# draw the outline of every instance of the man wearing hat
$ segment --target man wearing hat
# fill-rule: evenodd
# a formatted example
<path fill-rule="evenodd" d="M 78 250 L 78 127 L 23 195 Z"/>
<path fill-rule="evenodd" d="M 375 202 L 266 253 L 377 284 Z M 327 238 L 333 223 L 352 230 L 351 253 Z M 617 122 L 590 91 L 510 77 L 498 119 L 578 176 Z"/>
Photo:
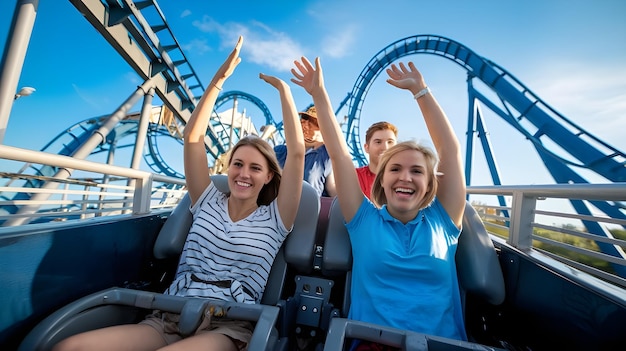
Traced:
<path fill-rule="evenodd" d="M 304 173 L 304 179 L 315 188 L 320 196 L 332 197 L 336 195 L 335 181 L 333 175 L 331 161 L 326 149 L 319 127 L 317 120 L 317 115 L 315 106 L 311 106 L 304 112 L 299 112 L 300 120 L 303 131 L 306 149 Z M 280 166 L 283 168 L 287 153 L 286 145 L 279 145 L 274 148 Z"/>

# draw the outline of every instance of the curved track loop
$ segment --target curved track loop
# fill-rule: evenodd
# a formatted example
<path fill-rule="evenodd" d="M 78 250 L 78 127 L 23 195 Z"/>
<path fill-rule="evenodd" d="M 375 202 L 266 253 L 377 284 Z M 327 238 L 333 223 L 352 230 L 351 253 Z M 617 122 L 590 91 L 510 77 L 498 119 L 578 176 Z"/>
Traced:
<path fill-rule="evenodd" d="M 228 91 L 221 94 L 216 101 L 214 110 L 217 110 L 224 106 L 227 102 L 239 99 L 248 101 L 255 105 L 262 112 L 265 119 L 265 125 L 272 125 L 276 128 L 276 132 L 280 137 L 284 139 L 282 135 L 282 123 L 277 123 L 274 119 L 269 109 L 262 100 L 248 93 L 241 91 Z M 218 133 L 218 138 L 222 144 L 223 147 L 226 151 L 230 146 L 230 137 L 226 131 L 230 131 L 230 127 L 223 125 L 218 129 L 222 131 Z M 240 136 L 240 130 L 234 130 L 234 135 Z M 218 121 L 214 121 L 214 125 L 221 123 Z M 255 126 L 258 131 L 261 126 Z"/>
<path fill-rule="evenodd" d="M 417 35 L 398 40 L 377 53 L 361 72 L 352 90 L 342 102 L 342 106 L 348 101 L 348 115 L 346 138 L 355 159 L 361 164 L 366 163 L 359 136 L 359 120 L 363 103 L 374 80 L 393 62 L 404 56 L 423 53 L 443 57 L 456 63 L 467 71 L 471 97 L 485 104 L 531 141 L 551 172 L 560 183 L 576 175 L 561 169 L 567 165 L 588 168 L 610 180 L 617 182 L 626 181 L 625 154 L 592 135 L 558 113 L 540 99 L 512 75 L 496 64 L 478 55 L 464 45 L 444 37 L 433 35 Z M 42 150 L 70 156 L 99 126 L 99 117 L 84 120 L 65 130 L 46 145 Z M 152 170 L 161 174 L 181 178 L 185 177 L 168 165 L 160 155 L 157 139 L 168 135 L 167 128 L 152 124 L 149 129 L 147 149 L 144 158 Z M 235 99 L 243 99 L 257 106 L 264 116 L 266 125 L 275 125 L 278 134 L 282 136 L 282 124 L 275 121 L 266 105 L 257 97 L 241 91 L 228 91 L 219 96 L 215 106 L 216 110 Z M 125 137 L 137 132 L 137 120 L 124 120 L 111 132 L 106 141 L 91 153 L 95 154 L 122 146 L 118 142 Z M 496 93 L 505 108 L 501 109 L 474 88 L 471 82 L 476 77 Z M 569 161 L 557 155 L 546 147 L 541 139 L 549 139 L 571 154 L 577 161 Z M 56 171 L 43 167 L 30 171 L 37 175 L 48 176 Z M 224 149 L 228 149 L 231 137 L 222 135 L 217 138 Z M 530 122 L 536 130 L 530 131 L 522 125 L 522 121 Z M 37 181 L 32 180 L 27 186 L 38 187 Z M 606 151 L 604 153 L 588 142 L 592 142 Z M 222 130 L 230 130 L 227 125 Z M 235 135 L 239 136 L 239 131 L 235 130 Z M 26 172 L 27 165 L 21 171 Z"/>
<path fill-rule="evenodd" d="M 152 123 L 150 123 L 148 128 L 147 149 L 144 155 L 144 159 L 148 165 L 154 172 L 168 176 L 184 179 L 184 175 L 168 165 L 167 162 L 163 159 L 159 150 L 158 141 L 159 137 L 169 137 L 181 144 L 181 151 L 183 140 L 171 135 L 169 130 L 165 126 Z"/>
<path fill-rule="evenodd" d="M 373 82 L 384 69 L 397 59 L 411 54 L 430 54 L 445 58 L 457 64 L 466 70 L 469 76 L 470 92 L 474 94 L 473 98 L 480 100 L 530 140 L 544 160 L 548 157 L 553 160 L 558 157 L 558 162 L 587 168 L 614 182 L 626 182 L 626 154 L 609 145 L 561 115 L 544 102 L 512 75 L 496 64 L 480 56 L 465 46 L 453 40 L 441 36 L 431 35 L 415 35 L 398 40 L 377 53 L 369 62 L 360 74 L 350 95 L 346 138 L 355 158 L 361 165 L 366 163 L 359 136 L 359 120 L 364 100 Z M 496 94 L 504 106 L 504 111 L 473 88 L 470 81 L 475 78 L 479 79 Z M 546 146 L 543 139 L 548 139 L 570 154 L 575 161 L 570 161 L 558 156 Z M 564 182 L 566 177 L 560 178 L 556 170 L 557 166 L 545 163 L 558 182 Z M 533 130 L 529 130 L 522 125 L 522 121 L 530 123 Z"/>

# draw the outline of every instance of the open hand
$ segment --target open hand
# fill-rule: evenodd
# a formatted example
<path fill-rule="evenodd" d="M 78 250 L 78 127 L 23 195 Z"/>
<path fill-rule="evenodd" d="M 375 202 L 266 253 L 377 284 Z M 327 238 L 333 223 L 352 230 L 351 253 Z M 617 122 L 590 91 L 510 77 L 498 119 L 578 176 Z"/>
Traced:
<path fill-rule="evenodd" d="M 315 63 L 315 67 L 313 67 L 309 60 L 303 56 L 300 61 L 293 61 L 297 69 L 292 68 L 291 71 L 295 78 L 290 79 L 292 82 L 304 88 L 311 95 L 318 89 L 322 88 L 324 84 L 322 70 L 319 57 L 316 58 Z"/>
<path fill-rule="evenodd" d="M 288 88 L 288 87 L 287 83 L 280 79 L 274 76 L 271 76 L 261 73 L 260 72 L 259 77 L 260 78 L 271 85 L 277 89 L 284 89 Z"/>
<path fill-rule="evenodd" d="M 410 90 L 414 94 L 426 87 L 423 77 L 419 71 L 415 66 L 413 62 L 408 62 L 408 69 L 402 62 L 398 65 L 392 63 L 391 67 L 386 69 L 389 79 L 386 79 L 388 83 L 398 88 Z"/>
<path fill-rule="evenodd" d="M 216 73 L 215 76 L 216 79 L 224 79 L 229 77 L 233 72 L 237 66 L 241 61 L 241 57 L 239 57 L 240 50 L 243 42 L 243 37 L 239 36 L 238 42 L 233 50 L 222 65 L 220 67 Z"/>

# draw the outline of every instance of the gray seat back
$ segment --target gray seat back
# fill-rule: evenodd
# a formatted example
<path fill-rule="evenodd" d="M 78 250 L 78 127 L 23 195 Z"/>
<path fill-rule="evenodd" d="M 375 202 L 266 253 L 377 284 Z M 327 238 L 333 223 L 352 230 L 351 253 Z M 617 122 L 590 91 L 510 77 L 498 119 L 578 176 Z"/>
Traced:
<path fill-rule="evenodd" d="M 283 245 L 284 249 L 285 261 L 299 272 L 304 273 L 309 273 L 313 268 L 316 231 L 320 209 L 320 198 L 316 190 L 308 182 L 303 182 L 303 186 L 300 203 L 293 229 Z"/>
<path fill-rule="evenodd" d="M 504 301 L 505 295 L 505 288 L 503 275 L 497 254 L 494 245 L 485 228 L 481 219 L 478 214 L 470 203 L 466 202 L 465 210 L 463 220 L 463 229 L 459 239 L 456 256 L 456 262 L 459 280 L 462 289 L 475 295 L 494 305 L 499 305 Z"/>
<path fill-rule="evenodd" d="M 352 264 L 352 256 L 350 238 L 344 223 L 344 218 L 341 211 L 337 197 L 335 197 L 330 206 L 328 218 L 327 230 L 324 242 L 322 265 L 322 271 L 325 276 L 339 276 L 345 273 L 343 300 L 339 310 L 342 317 L 347 317 L 350 305 L 351 276 Z"/>
<path fill-rule="evenodd" d="M 325 275 L 335 275 L 352 270 L 352 258 L 350 238 L 344 223 L 344 219 L 340 209 L 338 200 L 335 196 L 330 206 L 327 229 L 324 243 L 323 260 L 322 270 Z"/>

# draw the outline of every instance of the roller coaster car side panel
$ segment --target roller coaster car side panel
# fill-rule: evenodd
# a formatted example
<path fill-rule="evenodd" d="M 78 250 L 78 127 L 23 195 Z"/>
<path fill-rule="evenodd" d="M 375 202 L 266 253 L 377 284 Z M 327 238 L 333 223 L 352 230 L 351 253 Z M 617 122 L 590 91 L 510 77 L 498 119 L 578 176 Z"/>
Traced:
<path fill-rule="evenodd" d="M 86 295 L 108 287 L 138 285 L 147 288 L 164 272 L 156 272 L 155 264 L 160 264 L 152 259 L 152 249 L 157 234 L 165 219 L 165 214 L 134 217 L 109 217 L 83 221 L 78 225 L 73 221 L 0 228 L 0 268 L 0 283 L 3 287 L 0 291 L 0 301 L 11 308 L 0 314 L 0 349 L 14 349 L 27 332 L 49 314 L 68 303 Z"/>
<path fill-rule="evenodd" d="M 619 349 L 626 345 L 626 335 L 623 328 L 626 322 L 626 305 L 604 297 L 596 291 L 584 286 L 573 277 L 564 276 L 563 274 L 507 245 L 497 245 L 500 252 L 499 257 L 505 279 L 506 289 L 506 301 L 491 313 L 490 337 L 500 340 L 506 340 L 509 344 L 534 350 L 557 349 L 579 350 L 602 349 Z"/>

